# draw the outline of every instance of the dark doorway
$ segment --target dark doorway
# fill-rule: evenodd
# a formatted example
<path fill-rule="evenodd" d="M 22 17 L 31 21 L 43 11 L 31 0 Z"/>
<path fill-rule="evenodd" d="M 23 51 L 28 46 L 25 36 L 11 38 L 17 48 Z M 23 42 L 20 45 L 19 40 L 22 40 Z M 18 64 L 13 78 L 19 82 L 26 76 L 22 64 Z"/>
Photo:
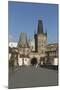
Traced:
<path fill-rule="evenodd" d="M 33 66 L 37 64 L 37 57 L 36 59 L 35 57 L 31 59 L 31 65 L 33 65 Z"/>

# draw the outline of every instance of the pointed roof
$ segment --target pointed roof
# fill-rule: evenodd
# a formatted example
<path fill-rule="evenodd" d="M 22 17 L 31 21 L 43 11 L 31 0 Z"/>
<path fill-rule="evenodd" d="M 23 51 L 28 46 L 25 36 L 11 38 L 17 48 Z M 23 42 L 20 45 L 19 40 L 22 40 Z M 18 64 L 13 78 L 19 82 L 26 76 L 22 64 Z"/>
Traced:
<path fill-rule="evenodd" d="M 18 43 L 18 47 L 28 47 L 28 45 L 27 34 L 25 32 L 21 32 L 20 35 L 19 42 Z"/>
<path fill-rule="evenodd" d="M 38 20 L 38 27 L 37 34 L 39 34 L 43 33 L 43 25 L 42 20 Z"/>

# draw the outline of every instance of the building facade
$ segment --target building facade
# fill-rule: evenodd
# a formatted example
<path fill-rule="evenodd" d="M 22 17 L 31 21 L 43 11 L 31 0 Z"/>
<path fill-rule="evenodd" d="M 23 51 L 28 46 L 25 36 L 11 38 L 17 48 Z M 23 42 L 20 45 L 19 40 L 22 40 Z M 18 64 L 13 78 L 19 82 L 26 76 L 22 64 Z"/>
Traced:
<path fill-rule="evenodd" d="M 46 51 L 47 61 L 48 64 L 57 65 L 58 65 L 58 44 L 56 43 L 52 44 L 48 44 L 47 47 Z"/>

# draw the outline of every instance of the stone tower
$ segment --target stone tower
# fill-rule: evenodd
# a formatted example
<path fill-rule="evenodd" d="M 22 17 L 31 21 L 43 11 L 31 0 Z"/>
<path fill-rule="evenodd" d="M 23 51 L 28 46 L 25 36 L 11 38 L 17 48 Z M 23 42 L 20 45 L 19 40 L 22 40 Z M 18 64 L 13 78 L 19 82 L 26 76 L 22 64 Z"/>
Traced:
<path fill-rule="evenodd" d="M 40 55 L 43 57 L 44 56 L 45 56 L 46 47 L 47 37 L 47 33 L 44 33 L 43 30 L 43 24 L 42 20 L 38 20 L 38 23 L 37 34 L 35 34 L 35 52 L 36 50 L 39 54 Z"/>
<path fill-rule="evenodd" d="M 44 56 L 45 55 L 46 47 L 47 37 L 47 33 L 44 33 L 43 30 L 43 24 L 41 19 L 40 21 L 39 19 L 38 24 L 37 36 L 38 42 L 38 46 L 37 44 L 38 48 L 38 53 L 42 55 L 40 56 Z"/>

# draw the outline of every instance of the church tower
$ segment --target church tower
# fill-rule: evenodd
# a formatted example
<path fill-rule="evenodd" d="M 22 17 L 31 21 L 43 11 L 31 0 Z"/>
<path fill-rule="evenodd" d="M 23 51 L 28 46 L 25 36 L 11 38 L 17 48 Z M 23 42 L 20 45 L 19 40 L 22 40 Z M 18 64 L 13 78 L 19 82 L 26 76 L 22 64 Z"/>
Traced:
<path fill-rule="evenodd" d="M 19 41 L 18 44 L 18 48 L 27 47 L 28 47 L 28 45 L 27 34 L 25 32 L 21 32 L 20 35 Z"/>

